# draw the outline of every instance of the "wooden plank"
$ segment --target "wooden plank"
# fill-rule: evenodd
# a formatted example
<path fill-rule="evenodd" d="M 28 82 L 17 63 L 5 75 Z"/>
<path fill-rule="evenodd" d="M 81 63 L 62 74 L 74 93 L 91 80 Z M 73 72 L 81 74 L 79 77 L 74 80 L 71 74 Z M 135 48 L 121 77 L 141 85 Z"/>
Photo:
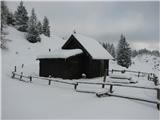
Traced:
<path fill-rule="evenodd" d="M 98 83 L 84 82 L 78 82 L 76 83 L 83 84 L 93 84 L 97 85 L 95 84 L 100 85 L 105 84 L 106 85 L 110 85 L 117 86 L 126 87 L 137 88 L 144 89 L 157 90 L 157 88 L 153 88 L 141 86 L 134 86 L 121 84 L 111 83 Z"/>
<path fill-rule="evenodd" d="M 106 81 L 107 71 L 105 70 L 103 82 L 105 83 Z M 106 87 L 104 86 L 106 85 L 102 84 L 102 88 Z"/>
<path fill-rule="evenodd" d="M 159 104 L 159 101 L 146 100 L 146 99 L 139 98 L 126 96 L 116 94 L 112 94 L 112 93 L 107 92 L 105 93 L 100 94 L 96 93 L 97 96 L 98 94 L 98 98 L 100 95 L 100 97 L 104 96 L 102 97 L 107 96 L 111 96 L 123 98 L 135 100 L 142 101 L 150 103 Z"/>
<path fill-rule="evenodd" d="M 125 72 L 123 71 L 128 72 L 137 73 L 148 74 L 152 74 L 150 73 L 138 71 L 128 70 L 121 70 L 111 69 L 113 70 L 108 70 L 113 73 L 114 72 Z"/>
<path fill-rule="evenodd" d="M 41 77 L 31 76 L 34 78 L 46 80 L 50 80 L 54 82 L 65 83 L 66 84 L 75 85 L 77 83 L 72 83 L 64 81 L 56 80 L 50 79 L 52 78 Z"/>
<path fill-rule="evenodd" d="M 75 91 L 78 92 L 87 93 L 96 94 L 96 92 L 90 91 L 78 90 Z"/>

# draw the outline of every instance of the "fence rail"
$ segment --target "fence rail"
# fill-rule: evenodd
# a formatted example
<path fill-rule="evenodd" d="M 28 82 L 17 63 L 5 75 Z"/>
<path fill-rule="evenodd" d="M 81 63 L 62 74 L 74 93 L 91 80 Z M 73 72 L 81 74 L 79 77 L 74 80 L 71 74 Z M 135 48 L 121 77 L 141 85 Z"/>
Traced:
<path fill-rule="evenodd" d="M 24 73 L 18 74 L 16 72 L 12 72 L 12 78 L 15 78 L 15 76 L 21 77 L 18 79 L 22 81 L 23 76 L 24 78 L 28 78 L 30 80 L 26 82 L 32 82 L 33 81 L 33 77 L 34 78 L 40 79 L 48 81 L 48 85 L 51 85 L 52 80 L 54 82 L 55 82 L 67 84 L 75 86 L 74 87 L 74 89 L 76 89 L 78 85 L 78 83 L 76 82 L 71 82 L 56 80 L 51 78 L 45 77 L 31 76 L 26 76 L 22 74 Z"/>
<path fill-rule="evenodd" d="M 126 72 L 137 73 L 141 74 L 139 73 L 145 74 L 149 75 L 147 74 L 154 74 L 152 73 L 145 72 L 139 71 L 127 70 L 123 69 L 125 70 L 122 70 L 112 69 L 108 71 L 113 72 L 123 72 L 121 73 Z"/>
<path fill-rule="evenodd" d="M 125 73 L 125 72 L 136 73 L 139 78 L 141 74 L 146 75 L 147 75 L 147 79 L 154 82 L 155 85 L 159 85 L 159 80 L 157 76 L 153 73 L 150 73 L 139 71 L 125 70 L 119 70 L 115 69 L 107 70 L 106 68 L 106 71 L 108 71 L 112 73 L 114 72 L 118 72 Z"/>
<path fill-rule="evenodd" d="M 77 91 L 75 92 L 91 93 L 96 94 L 97 96 L 96 92 L 89 91 L 77 90 L 78 85 L 81 84 L 99 85 L 101 85 L 103 89 L 106 85 L 109 85 L 110 86 L 109 93 L 107 92 L 102 94 L 102 95 L 105 94 L 112 96 L 125 98 L 129 99 L 133 99 L 141 101 L 153 103 L 157 104 L 158 111 L 160 108 L 160 102 L 159 104 L 160 96 L 160 88 L 158 87 L 153 88 L 149 87 L 141 86 L 128 85 L 115 83 L 107 83 L 105 82 L 106 76 L 106 74 L 105 74 L 103 82 L 69 82 L 60 80 L 56 80 L 52 78 L 46 77 L 30 76 L 23 75 L 23 72 L 22 72 L 19 74 L 14 71 L 13 73 L 12 71 L 12 78 L 16 78 L 17 75 L 18 77 L 18 79 L 22 81 L 24 81 L 23 78 L 26 78 L 30 80 L 25 82 L 31 82 L 33 81 L 33 77 L 34 78 L 40 79 L 48 81 L 48 85 L 51 85 L 51 82 L 56 82 L 66 84 L 73 85 L 75 90 Z M 144 89 L 153 90 L 157 91 L 157 97 L 158 103 L 157 101 L 153 101 L 141 99 L 139 98 L 134 98 L 125 96 L 115 95 L 110 93 L 113 93 L 113 87 L 115 86 L 124 87 L 135 88 Z"/>

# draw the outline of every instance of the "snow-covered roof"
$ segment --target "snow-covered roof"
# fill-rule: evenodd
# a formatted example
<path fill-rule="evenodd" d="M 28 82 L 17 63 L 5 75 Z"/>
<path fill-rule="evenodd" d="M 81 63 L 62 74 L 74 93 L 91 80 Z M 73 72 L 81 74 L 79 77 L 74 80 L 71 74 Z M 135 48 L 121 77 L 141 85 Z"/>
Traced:
<path fill-rule="evenodd" d="M 47 54 L 37 56 L 37 59 L 52 58 L 64 58 L 65 59 L 70 57 L 73 56 L 80 54 L 83 52 L 81 49 L 59 49 L 55 50 L 56 51 L 45 53 Z"/>
<path fill-rule="evenodd" d="M 87 51 L 92 57 L 94 59 L 113 59 L 113 58 L 107 50 L 103 48 L 101 44 L 96 40 L 89 37 L 87 37 L 83 35 L 77 34 L 78 33 L 72 35 L 80 42 L 80 43 Z"/>

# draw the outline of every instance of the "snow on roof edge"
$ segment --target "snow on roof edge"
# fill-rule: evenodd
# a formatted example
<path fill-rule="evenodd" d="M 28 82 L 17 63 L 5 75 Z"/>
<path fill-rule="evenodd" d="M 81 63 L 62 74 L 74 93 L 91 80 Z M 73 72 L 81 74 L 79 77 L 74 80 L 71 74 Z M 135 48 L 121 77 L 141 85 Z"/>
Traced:
<path fill-rule="evenodd" d="M 71 36 L 73 35 L 81 45 L 85 48 L 92 58 L 93 59 L 101 60 L 105 60 L 114 59 L 106 49 L 104 49 L 102 45 L 96 40 L 92 38 L 79 34 L 75 33 L 76 34 L 72 34 Z"/>
<path fill-rule="evenodd" d="M 61 59 L 59 58 L 63 59 L 66 59 L 70 57 L 75 56 L 84 52 L 80 49 L 58 49 L 52 52 L 48 52 L 47 54 L 39 55 L 37 56 L 37 60 L 42 59 Z"/>

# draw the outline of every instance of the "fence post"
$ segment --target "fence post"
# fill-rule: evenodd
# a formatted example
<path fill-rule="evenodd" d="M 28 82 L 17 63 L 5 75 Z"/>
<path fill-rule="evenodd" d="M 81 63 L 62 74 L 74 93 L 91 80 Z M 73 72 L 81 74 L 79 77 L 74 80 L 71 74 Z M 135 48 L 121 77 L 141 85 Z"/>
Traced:
<path fill-rule="evenodd" d="M 51 81 L 50 79 L 48 85 L 51 85 Z"/>
<path fill-rule="evenodd" d="M 138 78 L 140 76 L 140 72 L 138 72 Z"/>
<path fill-rule="evenodd" d="M 113 70 L 112 68 L 112 72 L 113 74 Z"/>
<path fill-rule="evenodd" d="M 113 85 L 110 85 L 110 93 L 113 93 Z"/>
<path fill-rule="evenodd" d="M 23 75 L 23 71 L 22 73 L 21 71 L 20 80 L 22 80 Z"/>
<path fill-rule="evenodd" d="M 158 77 L 156 76 L 154 76 L 153 80 L 156 87 L 158 84 Z"/>
<path fill-rule="evenodd" d="M 32 77 L 30 75 L 29 80 L 30 78 L 30 82 L 32 82 Z"/>
<path fill-rule="evenodd" d="M 157 88 L 157 99 L 160 100 L 160 88 Z"/>
<path fill-rule="evenodd" d="M 23 63 L 21 67 L 22 67 L 23 69 L 24 65 Z"/>
<path fill-rule="evenodd" d="M 106 82 L 106 78 L 107 74 L 106 69 L 105 69 L 103 82 L 104 83 Z M 102 84 L 102 88 L 106 87 L 105 86 L 105 85 L 106 84 Z"/>
<path fill-rule="evenodd" d="M 150 74 L 148 74 L 148 81 L 150 78 Z"/>
<path fill-rule="evenodd" d="M 15 73 L 13 71 L 12 73 L 12 78 L 16 77 L 15 76 Z"/>
<path fill-rule="evenodd" d="M 75 91 L 77 89 L 78 83 L 76 83 L 74 87 Z"/>
<path fill-rule="evenodd" d="M 17 70 L 17 67 L 15 65 L 14 67 L 14 72 L 18 71 Z"/>
<path fill-rule="evenodd" d="M 157 106 L 158 110 L 160 110 L 160 102 L 159 104 L 160 98 L 160 88 L 157 88 L 157 97 L 158 101 Z"/>

